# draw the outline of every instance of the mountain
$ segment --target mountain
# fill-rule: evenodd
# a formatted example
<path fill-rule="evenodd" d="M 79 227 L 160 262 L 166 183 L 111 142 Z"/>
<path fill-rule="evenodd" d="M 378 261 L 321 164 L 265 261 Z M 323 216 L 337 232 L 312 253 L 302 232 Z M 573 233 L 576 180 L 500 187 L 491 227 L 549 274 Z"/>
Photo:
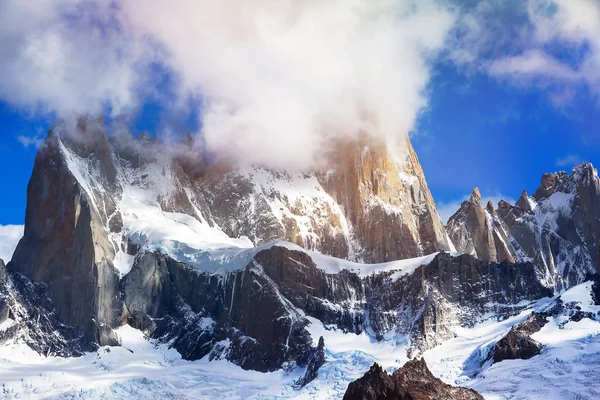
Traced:
<path fill-rule="evenodd" d="M 483 206 L 477 190 L 443 228 L 416 155 L 408 142 L 406 156 L 399 160 L 383 145 L 364 137 L 355 142 L 342 143 L 322 170 L 290 173 L 261 166 L 231 165 L 208 159 L 189 135 L 172 144 L 143 135 L 137 140 L 124 130 L 106 134 L 103 120 L 84 116 L 74 125 L 63 122 L 55 125 L 37 154 L 29 186 L 24 234 L 7 266 L 0 265 L 0 342 L 23 344 L 41 354 L 57 357 L 78 356 L 108 359 L 115 350 L 120 364 L 139 359 L 114 348 L 138 349 L 153 360 L 168 360 L 168 366 L 180 365 L 170 353 L 199 364 L 206 362 L 270 374 L 283 374 L 286 390 L 273 396 L 293 397 L 298 389 L 306 393 L 326 381 L 331 387 L 358 378 L 376 361 L 399 367 L 410 358 L 449 348 L 465 333 L 491 323 L 495 334 L 485 344 L 469 339 L 470 352 L 453 371 L 463 371 L 475 385 L 477 375 L 498 367 L 489 365 L 490 349 L 498 342 L 498 354 L 519 354 L 519 343 L 536 343 L 517 333 L 498 341 L 530 311 L 544 312 L 560 291 L 592 279 L 597 267 L 598 175 L 590 164 L 581 165 L 570 176 L 563 173 L 546 177 L 534 198 L 523 197 L 515 205 Z M 138 343 L 142 332 L 155 349 Z M 322 396 L 343 396 L 344 387 Z M 585 313 L 583 320 L 595 321 L 595 316 Z M 551 318 L 572 318 L 564 312 Z M 439 361 L 431 370 L 439 374 Z"/>
<path fill-rule="evenodd" d="M 449 219 L 446 229 L 458 252 L 470 254 L 484 261 L 499 262 L 506 260 L 510 262 L 532 262 L 536 267 L 539 278 L 545 285 L 554 287 L 559 291 L 584 281 L 586 277 L 600 270 L 600 182 L 596 169 L 588 162 L 574 168 L 571 174 L 560 172 L 543 175 L 540 186 L 531 198 L 525 191 L 514 205 L 501 200 L 496 208 L 490 203 L 483 207 L 479 191 L 475 189 L 469 200 L 462 203 L 460 209 Z"/>

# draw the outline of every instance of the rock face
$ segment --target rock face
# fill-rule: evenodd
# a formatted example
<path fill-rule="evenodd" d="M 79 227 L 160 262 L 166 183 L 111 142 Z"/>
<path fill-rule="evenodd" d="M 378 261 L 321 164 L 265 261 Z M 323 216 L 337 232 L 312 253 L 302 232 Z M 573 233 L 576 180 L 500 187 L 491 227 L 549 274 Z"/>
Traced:
<path fill-rule="evenodd" d="M 360 247 L 358 257 L 365 262 L 373 263 L 415 257 L 441 250 L 450 250 L 450 245 L 437 211 L 417 157 L 409 141 L 407 139 L 407 156 L 404 162 L 393 159 L 383 145 L 368 142 L 343 144 L 334 164 L 334 173 L 318 174 L 319 180 L 325 189 L 343 209 Z"/>
<path fill-rule="evenodd" d="M 473 255 L 475 257 L 484 261 L 495 262 L 507 261 L 511 262 L 515 261 L 506 245 L 505 237 L 502 236 L 502 230 L 495 228 L 494 212 L 493 205 L 489 204 L 484 208 L 482 204 L 481 195 L 478 189 L 475 188 L 469 200 L 462 203 L 460 210 L 449 220 L 447 227 L 448 234 L 456 248 L 460 252 Z"/>
<path fill-rule="evenodd" d="M 459 252 L 466 252 L 486 261 L 530 261 L 535 265 L 542 280 L 549 286 L 553 286 L 558 290 L 583 282 L 588 274 L 597 272 L 600 267 L 600 182 L 596 169 L 588 162 L 574 168 L 570 175 L 565 172 L 543 175 L 540 186 L 531 198 L 524 192 L 514 206 L 501 200 L 495 210 L 490 203 L 484 210 L 477 190 L 450 219 L 447 226 L 447 233 Z"/>
<path fill-rule="evenodd" d="M 483 400 L 483 397 L 471 389 L 453 387 L 444 383 L 432 375 L 423 359 L 417 360 L 416 359 L 407 362 L 404 366 L 390 375 L 381 368 L 378 364 L 374 364 L 368 372 L 362 377 L 350 384 L 343 398 L 345 400 L 442 400 Z"/>
<path fill-rule="evenodd" d="M 540 284 L 524 284 L 535 276 L 532 264 L 485 263 L 467 255 L 456 258 L 446 254 L 439 254 L 430 262 L 419 267 L 411 274 L 396 277 L 394 271 L 377 273 L 362 277 L 345 269 L 334 274 L 323 269 L 304 250 L 274 245 L 256 253 L 244 268 L 221 275 L 200 272 L 195 268 L 175 261 L 160 253 L 139 253 L 131 271 L 122 281 L 125 312 L 124 321 L 147 332 L 151 336 L 171 344 L 187 359 L 197 359 L 208 355 L 213 358 L 225 358 L 247 369 L 273 371 L 290 362 L 307 367 L 306 375 L 299 384 L 305 384 L 314 377 L 323 359 L 323 342 L 315 349 L 307 329 L 308 315 L 345 332 L 359 333 L 366 332 L 378 339 L 403 341 L 409 336 L 415 354 L 452 337 L 452 327 L 474 324 L 478 316 L 493 311 L 506 317 L 520 311 L 515 305 L 523 300 L 537 299 L 552 292 Z"/>
<path fill-rule="evenodd" d="M 28 186 L 27 207 L 24 236 L 17 247 L 9 268 L 36 282 L 44 282 L 60 320 L 78 329 L 86 342 L 103 345 L 116 343 L 110 327 L 116 324 L 119 313 L 118 290 L 118 276 L 112 266 L 115 250 L 107 235 L 108 218 L 115 210 L 113 197 L 82 185 L 73 171 L 76 160 L 69 157 L 59 134 L 62 127 L 58 126 L 50 134 L 36 157 L 33 174 Z M 115 173 L 105 135 L 99 121 L 92 120 L 78 125 L 80 136 L 70 140 L 69 145 L 76 149 L 95 171 L 99 186 L 108 190 L 114 186 Z"/>
<path fill-rule="evenodd" d="M 309 360 L 306 370 L 302 377 L 295 383 L 295 388 L 300 388 L 311 382 L 318 377 L 318 371 L 325 362 L 325 351 L 324 340 L 322 336 L 321 336 L 317 347 L 313 354 Z"/>
<path fill-rule="evenodd" d="M 22 340 L 37 352 L 50 356 L 76 356 L 81 354 L 81 344 L 75 330 L 60 323 L 53 304 L 48 295 L 46 285 L 42 283 L 33 283 L 20 274 L 7 271 L 4 262 L 0 259 L 0 323 L 2 327 L 0 331 L 0 344 L 10 339 Z"/>
<path fill-rule="evenodd" d="M 493 362 L 496 363 L 504 360 L 519 359 L 529 359 L 540 353 L 542 345 L 533 339 L 526 333 L 523 331 L 512 327 L 508 334 L 495 344 L 493 351 Z"/>

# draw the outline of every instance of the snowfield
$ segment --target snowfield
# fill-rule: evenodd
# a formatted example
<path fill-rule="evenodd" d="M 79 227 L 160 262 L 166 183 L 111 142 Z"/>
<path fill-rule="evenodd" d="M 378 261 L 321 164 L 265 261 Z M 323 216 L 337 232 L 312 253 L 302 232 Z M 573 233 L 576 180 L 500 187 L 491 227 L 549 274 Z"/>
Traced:
<path fill-rule="evenodd" d="M 374 342 L 368 335 L 345 334 L 340 331 L 328 330 L 319 320 L 311 319 L 309 330 L 315 343 L 321 334 L 325 338 L 326 362 L 319 372 L 318 378 L 301 390 L 294 390 L 293 383 L 304 373 L 301 368 L 270 373 L 246 371 L 224 360 L 210 361 L 206 359 L 192 362 L 183 360 L 176 351 L 147 340 L 140 331 L 125 325 L 117 331 L 122 339 L 122 347 L 106 347 L 78 358 L 43 357 L 21 343 L 10 342 L 0 346 L 0 399 L 119 399 L 128 398 L 151 399 L 281 399 L 286 398 L 309 399 L 333 399 L 342 397 L 349 382 L 363 375 L 375 361 L 391 371 L 406 363 L 406 347 L 397 341 Z M 552 318 L 533 338 L 544 345 L 542 353 L 528 360 L 507 360 L 490 366 L 486 359 L 488 349 L 509 330 L 511 326 L 524 320 L 530 312 L 547 310 L 555 299 L 542 299 L 518 315 L 503 321 L 485 320 L 471 328 L 456 328 L 456 338 L 426 352 L 424 356 L 432 372 L 447 383 L 474 388 L 488 399 L 596 399 L 600 397 L 600 306 L 594 306 L 590 295 L 591 283 L 586 282 L 563 293 L 561 297 L 565 303 L 575 302 L 583 311 L 595 313 L 595 319 L 583 318 L 580 322 L 566 321 L 564 317 Z"/>

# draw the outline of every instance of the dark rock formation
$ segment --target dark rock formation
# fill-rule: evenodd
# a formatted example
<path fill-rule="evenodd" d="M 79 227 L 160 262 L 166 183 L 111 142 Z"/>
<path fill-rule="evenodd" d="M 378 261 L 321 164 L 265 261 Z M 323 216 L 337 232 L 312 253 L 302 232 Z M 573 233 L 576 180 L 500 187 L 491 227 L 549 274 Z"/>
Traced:
<path fill-rule="evenodd" d="M 528 359 L 540 353 L 542 345 L 534 340 L 527 334 L 519 330 L 511 329 L 508 334 L 495 344 L 493 351 L 493 359 L 494 363 L 500 362 L 504 360 L 517 359 Z"/>
<path fill-rule="evenodd" d="M 594 305 L 600 305 L 600 273 L 596 273 L 598 274 L 595 274 L 589 279 L 593 281 L 592 288 L 592 298 L 594 302 Z"/>
<path fill-rule="evenodd" d="M 268 267 L 264 267 L 255 260 L 242 270 L 232 272 L 222 276 L 200 273 L 193 268 L 175 261 L 159 253 L 146 253 L 137 258 L 131 273 L 123 279 L 125 312 L 125 320 L 144 328 L 153 336 L 169 342 L 187 359 L 199 359 L 209 354 L 214 358 L 226 358 L 246 369 L 272 371 L 280 368 L 286 362 L 293 361 L 302 366 L 306 364 L 313 351 L 311 344 L 312 340 L 305 328 L 308 322 L 281 292 L 279 287 L 268 273 Z M 278 258 L 272 257 L 272 263 L 280 262 Z"/>
<path fill-rule="evenodd" d="M 472 389 L 452 387 L 432 375 L 423 359 L 417 360 L 416 359 L 407 362 L 404 366 L 390 375 L 384 371 L 378 364 L 374 364 L 364 376 L 350 384 L 343 398 L 345 400 L 464 400 L 483 400 L 482 396 Z"/>
<path fill-rule="evenodd" d="M 110 326 L 117 325 L 120 306 L 118 299 L 118 276 L 112 265 L 114 249 L 107 236 L 106 225 L 106 216 L 115 212 L 114 198 L 97 193 L 91 193 L 79 184 L 72 170 L 72 162 L 59 139 L 60 125 L 52 130 L 36 157 L 33 173 L 28 186 L 27 207 L 24 236 L 19 243 L 8 268 L 35 282 L 43 282 L 54 305 L 58 318 L 64 323 L 74 327 L 91 349 L 98 345 L 114 344 L 114 336 L 111 332 Z M 82 118 L 78 124 L 80 136 L 60 136 L 89 161 L 89 168 L 94 168 L 95 176 L 107 190 L 114 185 L 115 170 L 111 160 L 111 155 L 101 121 Z"/>
<path fill-rule="evenodd" d="M 542 345 L 530 337 L 532 334 L 537 332 L 547 323 L 548 313 L 541 313 L 533 312 L 525 321 L 512 327 L 508 334 L 498 341 L 494 346 L 491 353 L 494 363 L 500 362 L 504 360 L 517 359 L 528 359 L 540 354 Z"/>
<path fill-rule="evenodd" d="M 50 356 L 77 356 L 81 354 L 81 345 L 76 332 L 68 326 L 61 324 L 56 314 L 54 305 L 48 295 L 46 284 L 32 282 L 19 273 L 7 271 L 4 262 L 0 259 L 0 323 L 6 322 L 7 326 L 0 332 L 0 343 L 10 339 L 18 338 L 22 340 L 39 353 Z"/>
<path fill-rule="evenodd" d="M 314 380 L 318 375 L 318 371 L 325 362 L 324 340 L 322 336 L 319 339 L 318 345 L 308 362 L 306 370 L 302 377 L 297 381 L 296 381 L 294 386 L 297 388 L 301 388 Z"/>

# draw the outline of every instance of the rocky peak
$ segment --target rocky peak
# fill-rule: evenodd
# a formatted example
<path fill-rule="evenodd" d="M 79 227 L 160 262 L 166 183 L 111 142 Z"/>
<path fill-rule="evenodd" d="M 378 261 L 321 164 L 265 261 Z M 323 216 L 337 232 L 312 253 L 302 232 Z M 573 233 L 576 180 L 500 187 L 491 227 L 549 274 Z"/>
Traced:
<path fill-rule="evenodd" d="M 589 162 L 585 162 L 573 168 L 572 173 L 573 178 L 576 182 L 580 182 L 581 184 L 586 185 L 594 184 L 594 181 L 598 181 L 598 173 L 596 168 Z"/>
<path fill-rule="evenodd" d="M 558 192 L 565 193 L 570 193 L 573 188 L 573 183 L 568 174 L 563 171 L 553 173 L 547 173 L 543 174 L 541 181 L 540 186 L 536 191 L 533 197 L 537 201 L 545 199 L 549 197 L 554 193 Z"/>
<path fill-rule="evenodd" d="M 472 192 L 470 197 L 469 202 L 473 204 L 481 204 L 481 195 L 480 190 L 476 187 L 475 187 Z"/>
<path fill-rule="evenodd" d="M 597 271 L 600 266 L 600 247 L 597 239 L 600 235 L 600 183 L 596 169 L 589 163 L 583 163 L 573 169 L 570 175 L 565 172 L 550 173 L 542 175 L 541 184 L 531 199 L 525 190 L 513 206 L 504 201 L 500 201 L 494 213 L 488 203 L 486 219 L 490 232 L 486 231 L 477 192 L 472 195 L 470 201 L 463 203 L 458 211 L 449 221 L 447 230 L 458 251 L 470 253 L 482 259 L 493 260 L 494 247 L 497 255 L 496 260 L 533 261 L 549 286 L 554 286 L 558 289 L 582 282 L 587 274 Z"/>
<path fill-rule="evenodd" d="M 494 212 L 494 206 L 492 201 L 490 200 L 489 199 L 486 205 L 486 211 L 491 214 L 495 213 Z"/>
<path fill-rule="evenodd" d="M 525 212 L 531 212 L 532 210 L 531 203 L 529 199 L 529 197 L 526 190 L 524 190 L 519 198 L 515 204 L 518 207 Z"/>
<path fill-rule="evenodd" d="M 494 206 L 490 200 L 487 204 L 484 210 L 481 200 L 481 194 L 477 188 L 475 188 L 469 200 L 462 203 L 459 210 L 449 219 L 446 228 L 451 241 L 459 252 L 470 254 L 484 261 L 489 261 L 498 262 L 506 260 L 513 261 L 500 233 L 496 226 Z"/>
<path fill-rule="evenodd" d="M 430 400 L 483 400 L 483 397 L 473 390 L 453 387 L 444 383 L 430 372 L 424 359 L 409 361 L 391 375 L 385 372 L 376 362 L 362 378 L 350 383 L 343 399 L 348 400 L 411 400 L 415 399 Z"/>
<path fill-rule="evenodd" d="M 384 143 L 368 138 L 363 138 L 357 142 L 346 142 L 341 144 L 339 153 L 332 159 L 330 172 L 318 173 L 319 181 L 324 188 L 343 209 L 363 249 L 359 258 L 367 262 L 379 262 L 412 257 L 449 249 L 449 243 L 432 197 L 425 180 L 424 174 L 410 141 L 406 138 L 404 158 L 399 160 L 392 155 Z"/>

